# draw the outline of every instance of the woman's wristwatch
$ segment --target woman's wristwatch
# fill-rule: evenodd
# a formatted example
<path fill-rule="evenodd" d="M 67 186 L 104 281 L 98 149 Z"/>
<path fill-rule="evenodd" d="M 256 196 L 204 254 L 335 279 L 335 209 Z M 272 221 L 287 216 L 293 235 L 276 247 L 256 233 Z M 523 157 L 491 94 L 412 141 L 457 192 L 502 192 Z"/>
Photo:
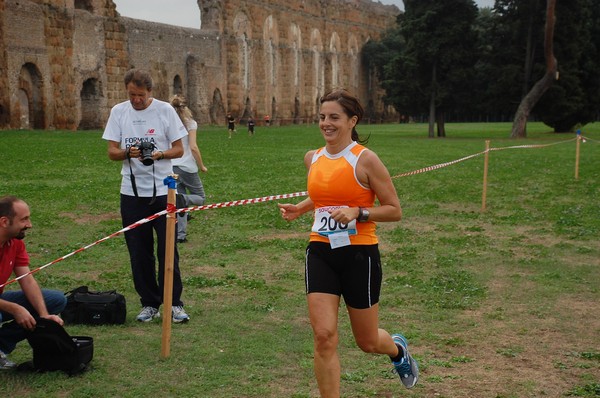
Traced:
<path fill-rule="evenodd" d="M 365 208 L 359 207 L 359 213 L 357 219 L 358 222 L 364 222 L 368 221 L 369 215 L 370 215 L 369 211 Z"/>

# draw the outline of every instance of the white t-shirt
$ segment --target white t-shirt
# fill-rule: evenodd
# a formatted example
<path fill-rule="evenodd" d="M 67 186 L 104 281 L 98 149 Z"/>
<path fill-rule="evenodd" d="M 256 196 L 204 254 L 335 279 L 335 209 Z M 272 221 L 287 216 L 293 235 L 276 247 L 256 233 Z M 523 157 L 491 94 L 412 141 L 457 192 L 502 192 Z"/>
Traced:
<path fill-rule="evenodd" d="M 150 104 L 145 110 L 135 110 L 129 101 L 125 101 L 114 106 L 111 110 L 102 138 L 106 140 L 120 143 L 120 148 L 126 149 L 138 142 L 147 141 L 152 142 L 156 147 L 155 151 L 160 150 L 164 151 L 170 148 L 173 142 L 187 136 L 187 131 L 173 107 L 169 103 L 155 99 Z M 130 174 L 130 163 L 135 179 L 138 196 L 143 197 L 152 197 L 155 183 L 158 196 L 168 194 L 168 188 L 163 182 L 165 178 L 172 174 L 172 165 L 170 160 L 166 159 L 155 161 L 153 166 L 146 166 L 138 159 L 126 160 L 123 163 L 121 172 L 122 178 L 120 193 L 126 195 L 135 196 L 131 183 Z"/>
<path fill-rule="evenodd" d="M 189 135 L 186 135 L 182 140 L 183 145 L 184 149 L 184 154 L 181 158 L 173 159 L 172 164 L 173 166 L 177 166 L 184 171 L 190 173 L 198 173 L 198 166 L 194 157 L 190 149 L 189 139 Z M 198 126 L 196 121 L 192 119 L 187 119 L 184 123 L 185 127 L 188 132 L 192 130 L 197 130 Z"/>

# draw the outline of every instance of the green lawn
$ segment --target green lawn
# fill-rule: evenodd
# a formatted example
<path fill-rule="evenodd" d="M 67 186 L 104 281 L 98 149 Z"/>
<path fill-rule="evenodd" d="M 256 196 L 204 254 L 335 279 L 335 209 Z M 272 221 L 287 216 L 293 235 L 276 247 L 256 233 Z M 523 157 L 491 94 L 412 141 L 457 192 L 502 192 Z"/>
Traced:
<path fill-rule="evenodd" d="M 541 123 L 530 123 L 526 140 L 511 140 L 509 123 L 448 124 L 446 139 L 428 139 L 426 124 L 357 126 L 361 135 L 370 135 L 369 147 L 382 158 L 394 179 L 404 212 L 403 221 L 378 226 L 384 271 L 380 316 L 381 327 L 406 335 L 421 366 L 421 382 L 411 391 L 403 389 L 385 357 L 363 354 L 354 344 L 345 312 L 340 315 L 340 350 L 343 397 L 595 397 L 600 396 L 600 212 L 600 122 L 583 127 L 578 181 L 575 177 L 576 136 L 553 133 Z M 136 323 L 134 319 L 140 308 L 131 280 L 127 250 L 120 235 L 36 273 L 36 278 L 43 286 L 68 290 L 84 284 L 95 290 L 117 289 L 128 299 L 128 319 L 125 325 L 93 327 L 68 324 L 68 333 L 94 337 L 95 353 L 91 371 L 74 378 L 58 373 L 38 374 L 0 373 L 0 395 L 30 397 L 283 397 L 306 398 L 319 396 L 312 370 L 312 339 L 304 297 L 303 256 L 311 223 L 309 216 L 289 224 L 281 219 L 275 200 L 264 203 L 197 211 L 188 225 L 189 243 L 179 245 L 186 308 L 192 318 L 189 324 L 173 325 L 170 358 L 160 359 L 162 325 Z M 101 132 L 29 131 L 1 131 L 0 194 L 17 194 L 30 204 L 34 227 L 25 238 L 34 269 L 121 229 L 119 210 L 120 163 L 109 161 Z M 207 194 L 207 204 L 304 191 L 306 173 L 302 160 L 306 151 L 324 145 L 317 126 L 257 127 L 254 138 L 242 128 L 229 140 L 225 126 L 201 127 L 198 140 L 209 173 L 201 175 Z M 487 139 L 493 148 L 538 145 L 490 152 L 486 211 L 482 213 L 483 154 L 436 170 L 400 177 L 404 173 L 460 159 L 483 151 Z M 23 341 L 10 357 L 20 363 L 31 358 L 29 345 Z"/>

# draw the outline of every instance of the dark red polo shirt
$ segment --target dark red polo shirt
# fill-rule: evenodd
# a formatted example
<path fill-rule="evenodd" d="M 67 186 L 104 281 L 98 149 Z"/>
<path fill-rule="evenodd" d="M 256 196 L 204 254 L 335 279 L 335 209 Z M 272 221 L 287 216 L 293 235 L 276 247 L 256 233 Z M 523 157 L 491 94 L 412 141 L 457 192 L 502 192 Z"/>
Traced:
<path fill-rule="evenodd" d="M 0 284 L 6 283 L 13 272 L 15 267 L 28 266 L 29 264 L 29 257 L 23 241 L 19 239 L 12 239 L 1 247 L 0 248 Z M 0 294 L 3 292 L 4 288 L 0 288 Z"/>

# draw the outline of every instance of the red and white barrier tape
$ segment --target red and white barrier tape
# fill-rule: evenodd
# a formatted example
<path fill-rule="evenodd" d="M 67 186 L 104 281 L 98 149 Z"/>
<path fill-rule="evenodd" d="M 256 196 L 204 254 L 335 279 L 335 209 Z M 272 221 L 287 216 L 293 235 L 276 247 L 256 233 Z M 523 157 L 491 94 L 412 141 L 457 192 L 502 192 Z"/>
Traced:
<path fill-rule="evenodd" d="M 483 151 L 478 153 L 464 157 L 460 159 L 436 165 L 430 166 L 416 170 L 393 176 L 392 179 L 396 178 L 409 176 L 431 171 L 452 165 L 481 155 L 487 152 Z"/>
<path fill-rule="evenodd" d="M 414 175 L 435 170 L 465 161 L 481 155 L 487 152 L 503 150 L 507 149 L 511 149 L 540 148 L 564 143 L 573 141 L 578 138 L 569 139 L 569 140 L 548 144 L 523 145 L 506 147 L 491 148 L 487 150 L 461 158 L 456 160 L 427 167 L 393 176 L 391 177 L 392 179 Z"/>
<path fill-rule="evenodd" d="M 114 233 L 92 243 L 86 246 L 80 248 L 68 254 L 56 259 L 53 261 L 35 269 L 27 273 L 8 281 L 3 284 L 0 284 L 0 289 L 7 285 L 15 282 L 27 276 L 35 273 L 45 268 L 61 261 L 73 255 L 88 249 L 100 243 L 109 239 L 117 236 L 123 233 L 155 219 L 167 213 L 167 209 L 148 217 L 140 220 Z"/>
<path fill-rule="evenodd" d="M 521 149 L 536 148 L 540 148 L 552 146 L 561 144 L 566 143 L 577 140 L 577 138 L 576 137 L 571 139 L 563 141 L 556 142 L 548 144 L 544 144 L 522 145 L 505 147 L 491 148 L 490 147 L 490 151 L 495 151 L 509 149 Z"/>
<path fill-rule="evenodd" d="M 176 210 L 176 213 L 181 213 L 193 211 L 206 210 L 217 208 L 221 208 L 228 207 L 244 205 L 282 199 L 307 196 L 308 192 L 307 191 L 293 193 L 267 196 L 259 198 L 239 200 L 206 205 L 184 208 Z"/>
<path fill-rule="evenodd" d="M 35 269 L 27 273 L 8 281 L 3 284 L 0 284 L 0 288 L 15 282 L 27 276 L 38 272 L 43 269 L 59 262 L 109 239 L 117 236 L 121 234 L 153 220 L 168 213 L 180 213 L 192 211 L 205 210 L 216 208 L 221 208 L 258 203 L 281 199 L 297 197 L 308 196 L 308 192 L 295 192 L 297 193 L 274 195 L 257 198 L 232 201 L 180 209 L 175 209 L 174 206 L 169 206 L 167 210 L 163 210 L 148 217 L 140 220 L 114 233 L 96 241 L 86 246 L 80 248 L 49 263 Z"/>
<path fill-rule="evenodd" d="M 590 138 L 582 135 L 581 138 L 583 143 L 584 143 L 589 140 L 589 141 L 597 143 L 600 143 L 600 141 L 595 139 Z"/>

